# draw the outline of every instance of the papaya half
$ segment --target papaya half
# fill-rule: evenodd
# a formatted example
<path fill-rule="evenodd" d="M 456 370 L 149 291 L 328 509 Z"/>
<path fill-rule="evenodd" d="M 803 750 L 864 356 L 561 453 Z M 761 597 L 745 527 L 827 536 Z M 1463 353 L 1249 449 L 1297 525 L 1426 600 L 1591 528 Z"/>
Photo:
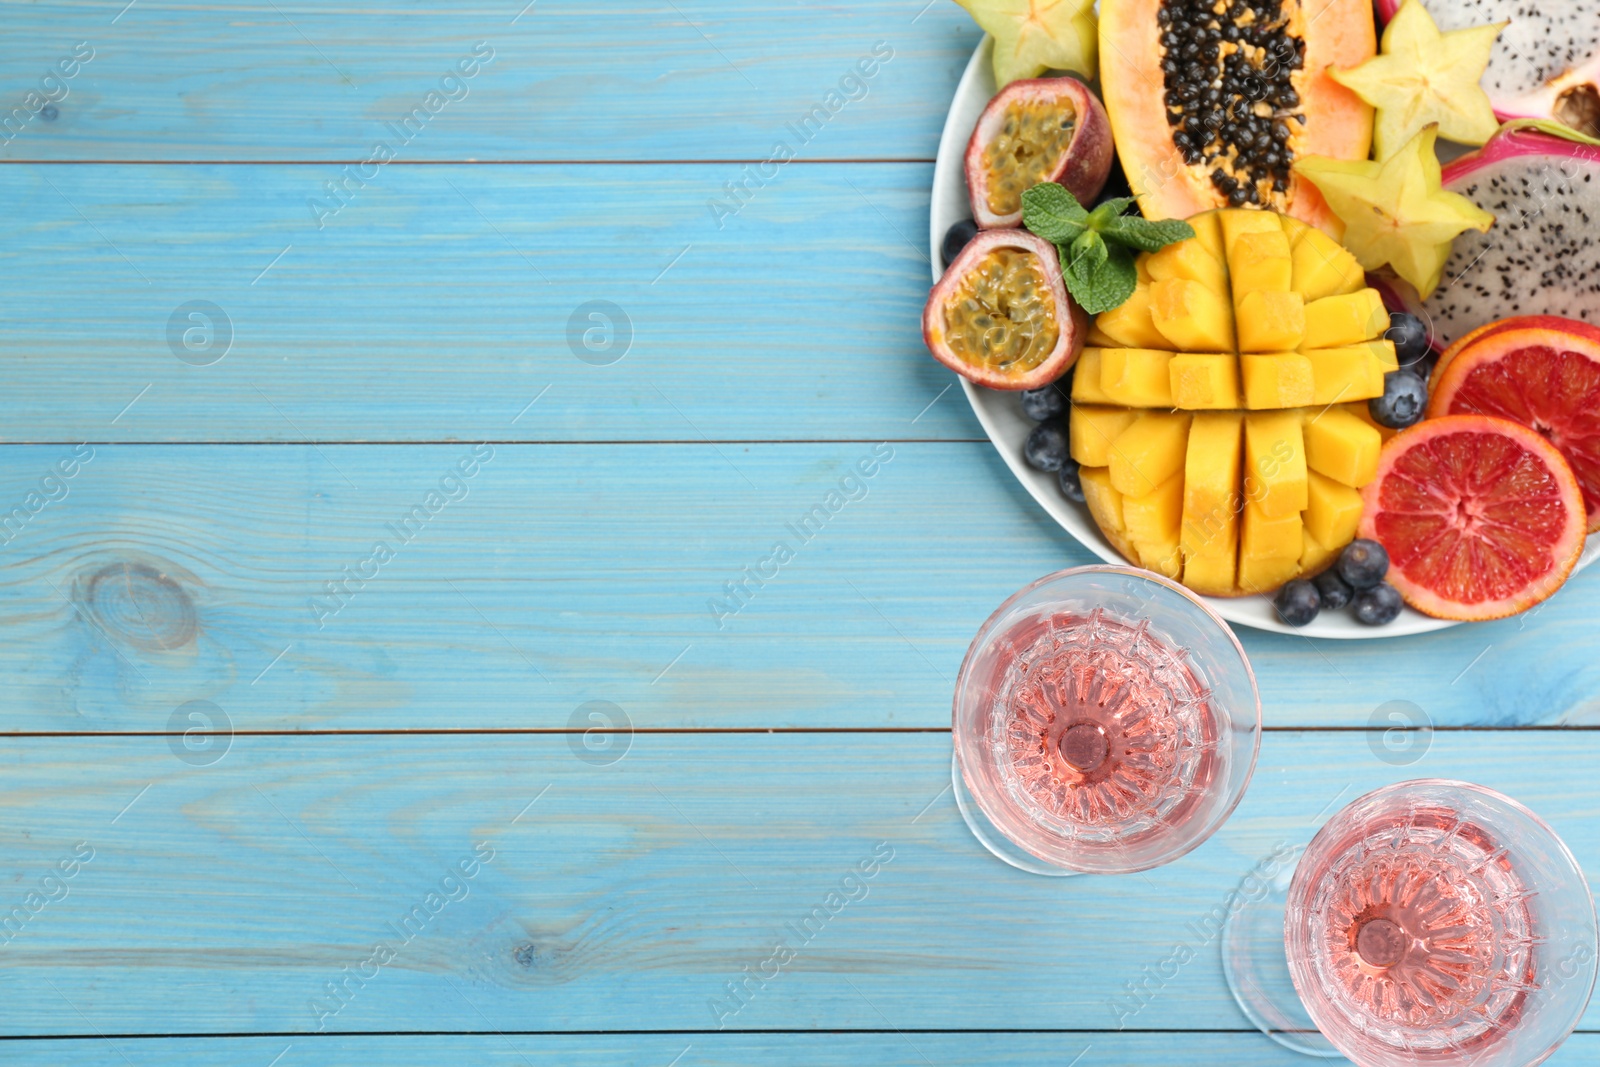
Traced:
<path fill-rule="evenodd" d="M 1121 163 L 1143 213 L 1150 218 L 1185 218 L 1216 207 L 1267 208 L 1291 215 L 1340 238 L 1344 229 L 1313 186 L 1292 173 L 1294 160 L 1312 155 L 1351 160 L 1368 159 L 1373 131 L 1373 109 L 1326 74 L 1329 67 L 1351 67 L 1375 55 L 1377 41 L 1370 0 L 1102 0 L 1099 31 L 1103 96 Z"/>

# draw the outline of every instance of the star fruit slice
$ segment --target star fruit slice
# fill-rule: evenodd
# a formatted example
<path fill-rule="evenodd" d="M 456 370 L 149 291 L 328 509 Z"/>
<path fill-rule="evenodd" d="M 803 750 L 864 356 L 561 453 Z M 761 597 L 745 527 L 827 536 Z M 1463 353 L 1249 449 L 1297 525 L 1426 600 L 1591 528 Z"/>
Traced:
<path fill-rule="evenodd" d="M 1092 0 L 956 0 L 994 40 L 993 69 L 997 88 L 1002 89 L 1013 81 L 1036 77 L 1048 70 L 1069 70 L 1093 79 L 1097 70 L 1098 29 Z"/>
<path fill-rule="evenodd" d="M 1313 156 L 1295 162 L 1294 171 L 1316 185 L 1333 212 L 1345 225 L 1342 243 L 1368 271 L 1387 263 L 1425 299 L 1438 285 L 1455 237 L 1469 229 L 1487 232 L 1496 219 L 1466 197 L 1441 189 L 1441 168 L 1434 148 L 1439 128 L 1430 123 L 1383 162 L 1338 160 Z"/>
<path fill-rule="evenodd" d="M 1497 36 L 1509 23 L 1503 22 L 1442 33 L 1420 0 L 1405 0 L 1383 33 L 1381 54 L 1355 67 L 1328 70 L 1330 76 L 1377 109 L 1374 130 L 1375 154 L 1380 161 L 1389 158 L 1426 125 L 1437 123 L 1440 136 L 1460 144 L 1482 145 L 1497 131 L 1498 123 L 1488 96 L 1480 83 Z"/>

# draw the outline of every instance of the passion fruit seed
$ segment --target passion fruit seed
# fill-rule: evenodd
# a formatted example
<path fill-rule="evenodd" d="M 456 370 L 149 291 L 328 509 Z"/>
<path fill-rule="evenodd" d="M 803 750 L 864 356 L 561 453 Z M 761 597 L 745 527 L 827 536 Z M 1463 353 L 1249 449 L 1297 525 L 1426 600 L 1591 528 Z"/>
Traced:
<path fill-rule="evenodd" d="M 1304 66 L 1306 42 L 1290 32 L 1283 0 L 1162 0 L 1158 14 L 1167 117 L 1173 142 L 1187 164 L 1211 166 L 1210 182 L 1236 207 L 1248 204 L 1282 209 L 1289 182 L 1295 129 L 1290 123 L 1306 124 L 1293 74 Z M 1293 12 L 1298 0 L 1288 0 Z"/>
<path fill-rule="evenodd" d="M 986 364 L 1005 371 L 1017 367 L 1030 369 L 1040 364 L 1056 347 L 1059 331 L 1054 303 L 1033 252 L 1001 247 L 985 255 L 972 270 L 967 271 L 945 303 L 945 332 L 950 349 L 964 362 Z"/>
<path fill-rule="evenodd" d="M 1076 115 L 1062 110 L 1064 102 L 1019 99 L 1007 104 L 1001 129 L 984 150 L 983 163 L 989 175 L 987 200 L 990 210 L 999 215 L 1008 215 L 1020 210 L 1022 193 L 1048 176 L 1048 172 L 1072 140 Z"/>

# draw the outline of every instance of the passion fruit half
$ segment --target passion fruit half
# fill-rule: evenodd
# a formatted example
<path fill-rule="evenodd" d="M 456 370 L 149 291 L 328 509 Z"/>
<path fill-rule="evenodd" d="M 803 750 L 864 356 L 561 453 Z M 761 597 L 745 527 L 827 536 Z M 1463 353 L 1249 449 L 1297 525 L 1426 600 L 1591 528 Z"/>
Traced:
<path fill-rule="evenodd" d="M 1077 358 L 1088 328 L 1088 317 L 1067 295 L 1055 245 L 1023 230 L 984 230 L 969 242 L 931 291 L 923 313 L 923 337 L 933 357 L 974 383 L 998 390 L 1022 390 L 1040 387 L 1061 377 Z"/>
<path fill-rule="evenodd" d="M 1069 76 L 1015 81 L 991 99 L 975 125 L 965 156 L 965 170 L 974 219 L 982 229 L 1011 228 L 1021 225 L 1021 194 L 1039 182 L 1058 182 L 1085 204 L 1092 203 L 1106 182 L 1114 155 L 1110 122 L 1100 101 L 1083 83 Z"/>

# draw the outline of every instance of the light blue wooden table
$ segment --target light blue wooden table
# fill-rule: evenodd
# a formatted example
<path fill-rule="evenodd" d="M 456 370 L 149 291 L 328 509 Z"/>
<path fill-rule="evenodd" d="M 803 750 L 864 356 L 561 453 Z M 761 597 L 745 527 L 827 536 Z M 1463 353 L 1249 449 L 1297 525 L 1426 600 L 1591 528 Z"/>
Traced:
<path fill-rule="evenodd" d="M 1028 579 L 1090 559 L 1021 492 L 918 337 L 932 153 L 947 103 L 977 32 L 948 0 L 530 3 L 89 0 L 0 4 L 0 175 L 11 220 L 0 248 L 5 359 L 0 427 L 0 690 L 7 738 L 0 748 L 0 1056 L 16 1064 L 1011 1064 L 1257 1067 L 1297 1062 L 1253 1031 L 1229 999 L 1205 917 L 1278 841 L 1308 834 L 1338 798 L 1411 776 L 1464 776 L 1512 793 L 1543 813 L 1600 875 L 1598 567 L 1532 617 L 1395 641 L 1343 644 L 1243 633 L 1260 676 L 1267 729 L 1252 790 L 1228 826 L 1185 860 L 1141 877 L 1061 881 L 1018 875 L 977 848 L 948 794 L 950 688 L 968 638 L 993 606 Z M 876 49 L 875 69 L 804 142 L 791 128 Z M 1368 722 L 1390 700 L 1412 701 L 1436 729 L 1386 738 Z M 1600 1059 L 1600 1008 L 1552 1063 Z M 843 505 L 803 544 L 789 527 L 842 486 Z M 849 899 L 825 924 L 794 933 L 841 886 Z M 779 540 L 795 550 L 774 577 L 763 563 Z M 782 937 L 796 952 L 780 969 L 766 963 Z"/>

